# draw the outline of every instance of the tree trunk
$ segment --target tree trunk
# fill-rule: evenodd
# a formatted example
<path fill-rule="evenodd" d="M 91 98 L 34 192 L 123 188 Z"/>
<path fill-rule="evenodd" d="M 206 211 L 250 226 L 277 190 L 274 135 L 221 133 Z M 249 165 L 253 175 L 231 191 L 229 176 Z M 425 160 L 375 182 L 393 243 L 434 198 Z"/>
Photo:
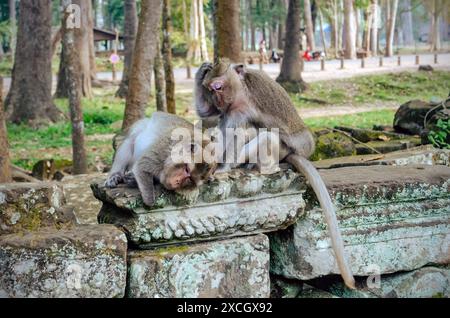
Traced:
<path fill-rule="evenodd" d="M 79 53 L 84 45 L 83 28 L 76 28 L 67 27 L 66 21 L 70 20 L 70 12 L 64 11 L 62 22 L 64 37 L 63 35 L 64 59 L 67 63 L 66 73 L 68 86 L 67 90 L 69 101 L 70 116 L 72 127 L 73 174 L 83 174 L 87 173 L 87 159 L 84 144 L 84 125 L 81 101 L 82 95 L 82 84 L 83 78 L 81 60 L 82 57 Z M 63 8 L 66 8 L 75 1 L 68 0 L 62 0 Z"/>
<path fill-rule="evenodd" d="M 12 73 L 12 81 L 10 90 L 6 100 L 6 104 L 7 114 L 10 114 L 10 120 L 15 123 L 28 123 L 34 126 L 49 121 L 56 121 L 61 117 L 61 113 L 53 103 L 51 93 L 52 83 L 51 60 L 51 0 L 37 0 L 35 1 L 20 1 L 20 17 L 18 26 L 17 41 L 17 46 L 21 50 L 16 50 L 15 57 L 15 61 Z"/>
<path fill-rule="evenodd" d="M 154 63 L 155 88 L 156 96 L 156 109 L 159 111 L 167 112 L 166 91 L 166 85 L 164 73 L 164 69 L 163 60 L 159 43 L 157 40 L 156 53 Z"/>
<path fill-rule="evenodd" d="M 368 55 L 370 51 L 370 45 L 371 31 L 371 27 L 373 19 L 373 10 L 372 12 L 370 5 L 365 11 L 364 15 L 365 21 L 365 27 L 363 35 L 363 41 L 362 46 L 364 51 L 365 50 Z"/>
<path fill-rule="evenodd" d="M 412 11 L 411 0 L 403 0 L 405 1 L 401 2 L 402 6 L 402 12 L 400 16 L 400 27 L 402 31 L 404 45 L 409 46 L 415 45 L 414 44 L 413 24 L 412 15 Z"/>
<path fill-rule="evenodd" d="M 77 49 L 79 49 L 78 53 L 81 59 L 82 92 L 83 96 L 91 99 L 93 95 L 92 90 L 92 67 L 90 39 L 91 38 L 89 28 L 90 22 L 90 10 L 91 6 L 87 5 L 90 1 L 80 0 L 72 0 L 73 4 L 77 5 L 81 8 L 80 17 L 80 32 L 75 32 L 75 37 L 81 37 L 81 41 L 82 45 Z M 61 57 L 58 75 L 57 86 L 55 96 L 57 98 L 68 98 L 68 91 L 70 84 L 66 82 L 67 80 L 66 70 L 68 63 L 63 59 L 67 56 L 64 51 L 65 49 L 63 44 L 61 55 Z M 64 37 L 65 28 L 62 28 L 62 37 Z"/>
<path fill-rule="evenodd" d="M 88 42 L 89 56 L 90 73 L 90 77 L 91 81 L 93 81 L 97 79 L 96 72 L 95 50 L 94 41 L 94 16 L 92 3 L 93 2 L 88 0 L 87 2 L 86 0 L 86 7 L 87 13 L 86 11 L 87 19 L 87 36 L 86 38 Z"/>
<path fill-rule="evenodd" d="M 323 18 L 321 9 L 319 7 L 318 11 L 319 19 L 319 23 L 321 35 L 322 43 L 323 47 L 323 51 L 324 51 L 326 57 L 328 55 L 327 52 L 326 42 L 324 29 L 323 26 Z"/>
<path fill-rule="evenodd" d="M 433 52 L 439 51 L 441 49 L 440 32 L 440 18 L 441 10 L 443 10 L 444 6 L 444 2 L 442 1 L 436 0 L 432 0 L 431 5 L 432 9 L 430 13 L 431 17 L 431 37 L 430 35 L 431 42 L 430 51 Z"/>
<path fill-rule="evenodd" d="M 17 33 L 17 29 L 16 8 L 16 0 L 10 0 L 8 1 L 9 5 L 9 15 L 10 23 L 11 41 L 10 45 L 11 51 L 11 56 L 14 57 L 15 55 L 16 41 Z"/>
<path fill-rule="evenodd" d="M 6 183 L 12 181 L 11 174 L 8 138 L 7 134 L 6 121 L 3 104 L 3 77 L 0 76 L 0 183 Z"/>
<path fill-rule="evenodd" d="M 117 97 L 125 98 L 127 96 L 129 83 L 129 74 L 131 70 L 132 60 L 137 29 L 138 21 L 137 11 L 136 4 L 136 0 L 125 0 L 124 5 L 124 66 L 122 79 L 118 90 L 116 93 Z"/>
<path fill-rule="evenodd" d="M 355 26 L 355 45 L 357 49 L 360 48 L 361 48 L 361 39 L 359 35 L 360 33 L 360 10 L 354 6 Z"/>
<path fill-rule="evenodd" d="M 204 17 L 204 12 L 203 7 L 204 9 L 204 4 L 203 0 L 198 0 L 198 6 L 199 31 L 201 54 L 202 61 L 208 61 L 209 59 L 206 40 L 206 35 Z"/>
<path fill-rule="evenodd" d="M 354 22 L 353 1 L 351 0 L 344 0 L 344 22 L 345 44 L 345 50 L 344 57 L 347 59 L 356 59 L 356 40 L 354 26 Z"/>
<path fill-rule="evenodd" d="M 215 53 L 214 60 L 216 61 L 220 58 L 226 57 L 233 62 L 241 62 L 241 46 L 240 29 L 239 0 L 230 0 L 226 1 L 214 0 L 214 11 L 215 41 Z"/>
<path fill-rule="evenodd" d="M 138 120 L 145 116 L 145 109 L 148 103 L 150 92 L 152 65 L 156 51 L 156 44 L 158 33 L 158 28 L 161 17 L 162 6 L 160 1 L 144 0 L 141 4 L 141 11 L 139 19 L 139 24 L 136 39 L 129 82 L 129 86 L 122 129 L 126 130 Z"/>
<path fill-rule="evenodd" d="M 393 56 L 393 44 L 395 28 L 397 11 L 398 5 L 398 0 L 392 0 L 392 7 L 391 5 L 391 1 L 387 1 L 387 5 L 389 8 L 388 13 L 389 11 L 389 15 L 387 23 L 386 42 L 386 48 L 385 57 L 389 57 Z"/>
<path fill-rule="evenodd" d="M 53 35 L 52 42 L 52 59 L 55 54 L 58 47 L 58 44 L 61 42 L 62 38 L 62 31 L 60 27 L 57 32 Z"/>
<path fill-rule="evenodd" d="M 188 54 L 189 59 L 195 61 L 193 62 L 197 63 L 201 61 L 200 36 L 199 25 L 198 17 L 199 19 L 198 8 L 198 1 L 193 0 L 191 1 L 190 24 L 190 42 Z"/>
<path fill-rule="evenodd" d="M 378 4 L 378 0 L 371 0 L 371 4 L 372 20 L 370 36 L 370 46 L 372 54 L 372 56 L 377 56 L 378 52 L 378 25 L 379 15 Z"/>
<path fill-rule="evenodd" d="M 311 5 L 310 0 L 304 0 L 304 13 L 306 25 L 306 29 L 307 43 L 308 46 L 311 51 L 315 51 L 316 50 L 315 45 L 315 41 L 313 25 L 312 17 L 311 12 Z"/>
<path fill-rule="evenodd" d="M 183 19 L 183 23 L 185 40 L 187 44 L 187 48 L 188 48 L 185 62 L 186 66 L 187 77 L 189 80 L 192 76 L 191 75 L 191 67 L 190 65 L 191 61 L 189 57 L 191 39 L 190 38 L 188 29 L 187 25 L 188 21 L 187 16 L 187 12 L 186 1 L 184 0 L 182 1 Z"/>
<path fill-rule="evenodd" d="M 294 93 L 298 93 L 303 91 L 306 89 L 306 85 L 301 76 L 301 68 L 299 56 L 300 46 L 300 0 L 289 0 L 288 13 L 286 23 L 286 39 L 284 49 L 284 56 L 281 67 L 281 71 L 276 81 L 289 92 Z"/>
<path fill-rule="evenodd" d="M 172 60 L 171 36 L 172 30 L 172 26 L 170 8 L 170 0 L 164 0 L 163 3 L 163 43 L 162 47 L 164 66 L 166 86 L 166 94 L 167 110 L 169 113 L 176 114 L 175 93 L 175 83 Z M 200 2 L 201 6 L 203 4 L 201 0 Z"/>

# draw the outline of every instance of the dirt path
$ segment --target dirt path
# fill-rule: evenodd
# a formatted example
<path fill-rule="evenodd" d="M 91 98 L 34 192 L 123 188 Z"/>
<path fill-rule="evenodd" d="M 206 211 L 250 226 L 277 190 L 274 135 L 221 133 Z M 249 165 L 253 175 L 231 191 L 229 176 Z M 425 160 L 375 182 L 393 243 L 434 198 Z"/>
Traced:
<path fill-rule="evenodd" d="M 367 105 L 354 106 L 350 105 L 332 106 L 322 106 L 315 108 L 307 108 L 299 109 L 299 114 L 304 118 L 313 118 L 334 116 L 347 115 L 366 112 L 382 110 L 394 110 L 398 108 L 398 103 L 388 102 L 384 103 L 378 103 Z"/>

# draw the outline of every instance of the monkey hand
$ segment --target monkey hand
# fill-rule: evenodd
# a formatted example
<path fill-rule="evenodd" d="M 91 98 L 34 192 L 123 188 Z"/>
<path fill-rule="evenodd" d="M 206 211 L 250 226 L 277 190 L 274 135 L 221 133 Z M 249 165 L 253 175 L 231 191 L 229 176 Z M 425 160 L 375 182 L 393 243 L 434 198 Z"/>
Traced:
<path fill-rule="evenodd" d="M 123 173 L 119 172 L 115 172 L 117 173 L 114 173 L 109 176 L 108 177 L 104 184 L 107 188 L 116 188 L 118 184 L 119 184 L 123 182 Z"/>
<path fill-rule="evenodd" d="M 209 62 L 206 62 L 202 64 L 196 73 L 195 78 L 196 81 L 195 81 L 197 85 L 201 85 L 207 73 L 212 70 L 213 66 L 213 64 Z"/>
<path fill-rule="evenodd" d="M 143 201 L 146 206 L 151 207 L 154 205 L 155 201 L 155 195 L 153 191 L 149 192 L 151 193 L 143 193 L 141 192 L 142 197 Z"/>

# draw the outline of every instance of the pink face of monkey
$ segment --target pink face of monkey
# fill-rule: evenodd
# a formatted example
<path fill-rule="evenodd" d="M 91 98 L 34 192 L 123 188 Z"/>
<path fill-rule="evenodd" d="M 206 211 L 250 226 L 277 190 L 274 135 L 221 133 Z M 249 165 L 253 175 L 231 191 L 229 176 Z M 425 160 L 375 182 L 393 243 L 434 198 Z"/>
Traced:
<path fill-rule="evenodd" d="M 176 164 L 166 173 L 166 177 L 161 182 L 163 186 L 169 190 L 176 190 L 182 188 L 187 187 L 193 184 L 191 173 L 191 169 L 188 164 Z"/>

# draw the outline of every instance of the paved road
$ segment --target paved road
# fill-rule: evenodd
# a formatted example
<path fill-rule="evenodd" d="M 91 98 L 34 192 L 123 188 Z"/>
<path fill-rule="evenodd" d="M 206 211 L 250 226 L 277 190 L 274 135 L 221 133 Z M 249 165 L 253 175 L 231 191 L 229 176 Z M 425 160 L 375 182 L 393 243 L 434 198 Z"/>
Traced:
<path fill-rule="evenodd" d="M 397 63 L 397 57 L 383 58 L 383 67 L 379 67 L 379 57 L 367 58 L 365 61 L 365 68 L 361 68 L 361 60 L 344 60 L 344 69 L 340 68 L 340 60 L 329 60 L 325 61 L 325 70 L 321 72 L 321 66 L 320 61 L 305 62 L 304 71 L 302 74 L 303 79 L 307 82 L 345 78 L 361 75 L 365 75 L 392 72 L 398 72 L 408 70 L 414 70 L 418 68 L 415 64 L 415 55 L 401 55 L 401 67 Z M 424 54 L 420 55 L 420 64 L 430 64 L 436 69 L 441 69 L 450 71 L 450 53 L 438 54 L 438 64 L 434 64 L 434 54 Z M 186 68 L 175 68 L 174 73 L 177 88 L 177 92 L 188 92 L 192 91 L 193 85 L 193 80 L 186 78 Z M 280 64 L 264 64 L 263 69 L 270 76 L 274 78 L 279 75 L 280 68 Z M 98 78 L 107 80 L 112 79 L 112 73 L 98 73 Z M 260 65 L 248 65 L 249 68 L 258 69 Z M 198 68 L 192 67 L 192 74 L 194 75 Z M 120 79 L 122 75 L 119 71 L 116 78 Z"/>
<path fill-rule="evenodd" d="M 329 80 L 345 78 L 349 78 L 354 76 L 393 72 L 397 72 L 417 69 L 417 65 L 415 65 L 415 55 L 401 55 L 402 66 L 397 66 L 397 57 L 387 58 L 383 58 L 383 67 L 379 67 L 379 57 L 369 58 L 365 60 L 365 68 L 361 68 L 361 60 L 345 60 L 344 65 L 344 69 L 340 69 L 340 60 L 327 60 L 325 63 L 325 70 L 321 71 L 320 61 L 305 62 L 304 71 L 301 75 L 306 82 L 311 82 L 323 80 Z M 420 54 L 420 64 L 431 64 L 435 69 L 450 70 L 450 53 L 438 54 L 438 64 L 434 64 L 434 54 Z M 179 93 L 188 93 L 192 92 L 193 86 L 193 79 L 186 79 L 186 68 L 175 68 L 174 73 L 176 84 L 176 91 Z M 263 69 L 270 77 L 275 78 L 279 75 L 280 68 L 280 64 L 264 64 Z M 112 72 L 99 72 L 97 75 L 99 79 L 108 80 L 112 79 Z M 9 89 L 11 78 L 4 78 L 4 88 L 6 92 Z M 258 69 L 260 65 L 248 65 L 249 68 Z M 116 79 L 121 80 L 122 73 L 118 71 Z M 192 74 L 194 75 L 198 68 L 192 67 Z M 56 82 L 56 77 L 53 78 L 53 85 L 55 88 Z"/>

